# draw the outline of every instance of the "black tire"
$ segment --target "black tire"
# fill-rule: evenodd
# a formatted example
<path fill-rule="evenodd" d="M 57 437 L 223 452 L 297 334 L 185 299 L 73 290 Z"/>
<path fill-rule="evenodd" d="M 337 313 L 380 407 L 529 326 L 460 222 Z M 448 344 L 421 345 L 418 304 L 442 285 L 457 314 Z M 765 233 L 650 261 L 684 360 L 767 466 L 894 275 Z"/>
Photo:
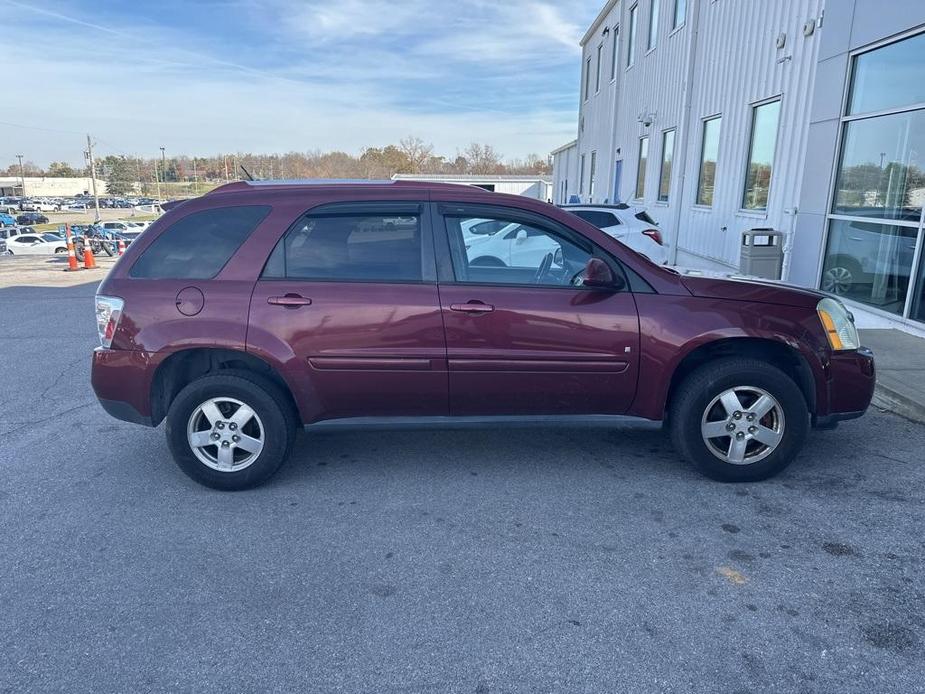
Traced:
<path fill-rule="evenodd" d="M 296 436 L 298 420 L 290 400 L 274 382 L 249 371 L 227 370 L 197 379 L 182 389 L 170 405 L 166 419 L 166 436 L 174 460 L 184 473 L 204 486 L 224 491 L 235 491 L 253 488 L 267 481 L 282 465 L 290 455 Z M 209 398 L 234 398 L 247 404 L 258 416 L 263 426 L 263 447 L 256 459 L 243 469 L 236 471 L 222 471 L 211 468 L 195 455 L 187 435 L 187 426 L 195 410 Z"/>
<path fill-rule="evenodd" d="M 802 391 L 788 375 L 779 369 L 764 362 L 752 359 L 731 357 L 706 364 L 689 374 L 676 390 L 669 405 L 669 426 L 674 446 L 681 455 L 696 466 L 705 475 L 721 482 L 752 482 L 767 479 L 779 473 L 791 463 L 803 446 L 809 427 L 809 411 Z M 751 387 L 764 390 L 776 400 L 783 412 L 783 429 L 779 444 L 764 458 L 748 464 L 735 464 L 721 458 L 712 452 L 700 431 L 707 408 L 715 398 L 729 388 Z M 724 439 L 712 439 L 720 443 Z"/>
<path fill-rule="evenodd" d="M 493 256 L 480 256 L 471 262 L 471 266 L 488 267 L 507 267 L 503 261 Z"/>

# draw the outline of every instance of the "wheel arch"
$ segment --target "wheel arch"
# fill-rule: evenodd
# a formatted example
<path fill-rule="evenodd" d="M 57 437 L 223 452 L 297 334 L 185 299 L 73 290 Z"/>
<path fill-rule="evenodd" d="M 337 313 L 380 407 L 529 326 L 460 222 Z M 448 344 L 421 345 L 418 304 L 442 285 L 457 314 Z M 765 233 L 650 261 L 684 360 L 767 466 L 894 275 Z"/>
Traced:
<path fill-rule="evenodd" d="M 809 411 L 814 414 L 817 409 L 817 390 L 812 368 L 804 355 L 797 349 L 782 341 L 763 337 L 742 336 L 721 338 L 702 343 L 688 351 L 680 360 L 672 373 L 665 402 L 666 415 L 677 389 L 687 376 L 703 364 L 725 357 L 747 357 L 764 361 L 778 368 L 792 378 L 804 396 Z"/>
<path fill-rule="evenodd" d="M 163 420 L 173 400 L 183 387 L 197 378 L 230 369 L 250 371 L 261 375 L 280 387 L 297 417 L 301 418 L 301 413 L 289 384 L 278 369 L 267 361 L 245 351 L 226 348 L 191 348 L 174 352 L 159 364 L 152 379 L 150 391 L 150 400 L 152 424 L 156 426 Z"/>

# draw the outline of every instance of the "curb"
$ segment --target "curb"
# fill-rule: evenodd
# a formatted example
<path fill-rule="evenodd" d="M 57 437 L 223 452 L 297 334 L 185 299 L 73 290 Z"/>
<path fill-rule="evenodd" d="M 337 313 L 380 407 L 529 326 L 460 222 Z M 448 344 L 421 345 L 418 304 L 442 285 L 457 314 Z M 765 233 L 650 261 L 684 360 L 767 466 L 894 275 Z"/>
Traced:
<path fill-rule="evenodd" d="M 872 404 L 880 409 L 900 416 L 916 423 L 925 424 L 925 403 L 915 401 L 891 389 L 884 386 L 878 382 L 875 388 Z"/>

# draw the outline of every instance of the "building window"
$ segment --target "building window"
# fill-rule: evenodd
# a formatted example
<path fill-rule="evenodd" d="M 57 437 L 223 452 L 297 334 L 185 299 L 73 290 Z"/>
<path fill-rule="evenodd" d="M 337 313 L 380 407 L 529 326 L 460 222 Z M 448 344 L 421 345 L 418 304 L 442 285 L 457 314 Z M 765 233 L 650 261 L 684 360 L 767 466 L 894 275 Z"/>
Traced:
<path fill-rule="evenodd" d="M 629 12 L 629 33 L 627 43 L 627 49 L 626 66 L 628 67 L 633 66 L 636 38 L 638 6 L 634 5 Z"/>
<path fill-rule="evenodd" d="M 742 208 L 746 210 L 766 210 L 771 181 L 781 103 L 780 99 L 752 107 L 752 112 L 748 167 L 742 201 Z"/>
<path fill-rule="evenodd" d="M 580 157 L 579 183 L 579 194 L 584 194 L 584 185 L 585 163 L 585 156 L 583 153 Z"/>
<path fill-rule="evenodd" d="M 595 150 L 591 154 L 589 178 L 589 201 L 591 201 L 595 191 L 595 185 L 597 162 L 597 155 Z"/>
<path fill-rule="evenodd" d="M 675 129 L 664 131 L 662 139 L 662 151 L 659 181 L 658 200 L 662 202 L 667 202 L 669 198 L 672 170 L 673 156 L 675 137 Z"/>
<path fill-rule="evenodd" d="M 925 71 L 925 34 L 920 34 L 854 56 L 847 110 L 841 120 L 841 148 L 828 222 L 828 234 L 820 281 L 821 289 L 895 315 L 925 322 L 925 258 L 916 262 L 917 247 L 923 243 L 922 208 L 925 201 L 925 84 L 910 77 Z"/>
<path fill-rule="evenodd" d="M 645 184 L 649 139 L 648 137 L 642 137 L 639 141 L 639 156 L 638 160 L 635 193 L 635 199 L 643 199 L 645 195 Z"/>
<path fill-rule="evenodd" d="M 656 47 L 657 42 L 660 0 L 651 0 L 647 46 L 647 51 Z"/>
<path fill-rule="evenodd" d="M 614 25 L 612 33 L 613 36 L 612 41 L 612 49 L 611 72 L 610 79 L 613 80 L 616 78 L 616 73 L 618 61 L 619 45 L 619 25 Z"/>
<path fill-rule="evenodd" d="M 598 46 L 597 50 L 596 63 L 596 82 L 595 91 L 596 93 L 600 91 L 601 81 L 602 66 L 603 56 L 603 47 L 604 49 L 603 43 Z"/>
<path fill-rule="evenodd" d="M 686 12 L 687 4 L 686 0 L 675 0 L 672 30 L 676 29 L 684 24 L 686 20 Z"/>
<path fill-rule="evenodd" d="M 584 100 L 588 100 L 590 95 L 590 87 L 591 65 L 591 59 L 589 56 L 586 61 L 585 67 L 584 84 Z"/>
<path fill-rule="evenodd" d="M 720 133 L 722 120 L 720 115 L 703 121 L 701 156 L 696 201 L 698 205 L 712 206 L 713 202 Z"/>
<path fill-rule="evenodd" d="M 925 193 L 925 108 L 913 111 L 905 111 L 882 116 L 848 121 L 844 124 L 840 164 L 837 172 L 832 212 L 841 215 L 918 222 Z"/>
<path fill-rule="evenodd" d="M 925 32 L 892 44 L 858 55 L 855 60 L 850 96 L 849 115 L 877 112 L 911 106 L 925 104 L 925 80 L 920 79 L 925 67 Z"/>

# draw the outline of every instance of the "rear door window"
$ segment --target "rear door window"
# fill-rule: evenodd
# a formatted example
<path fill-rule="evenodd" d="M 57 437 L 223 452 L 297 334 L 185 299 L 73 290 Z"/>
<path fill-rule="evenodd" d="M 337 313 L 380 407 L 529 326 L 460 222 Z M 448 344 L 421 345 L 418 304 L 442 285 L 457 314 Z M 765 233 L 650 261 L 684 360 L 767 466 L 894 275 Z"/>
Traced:
<path fill-rule="evenodd" d="M 365 212 L 306 216 L 287 232 L 270 257 L 263 273 L 264 278 L 311 280 L 409 282 L 423 282 L 423 251 L 422 218 L 415 206 L 414 211 L 390 213 Z"/>
<path fill-rule="evenodd" d="M 208 279 L 216 276 L 271 210 L 270 206 L 237 206 L 211 209 L 193 213 L 175 222 L 158 237 L 135 263 L 130 272 L 132 278 Z"/>

